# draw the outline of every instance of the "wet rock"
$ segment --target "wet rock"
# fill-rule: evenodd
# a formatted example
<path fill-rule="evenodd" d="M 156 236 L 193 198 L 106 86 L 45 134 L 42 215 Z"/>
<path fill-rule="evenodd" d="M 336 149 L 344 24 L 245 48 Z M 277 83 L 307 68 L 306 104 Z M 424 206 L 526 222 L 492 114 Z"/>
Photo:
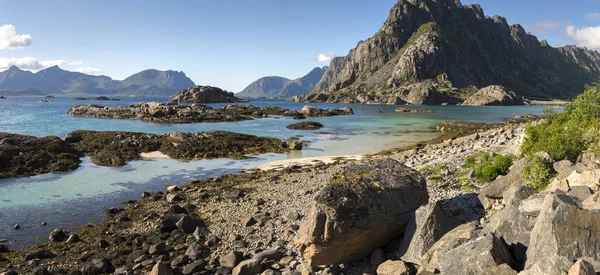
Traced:
<path fill-rule="evenodd" d="M 2 244 L 0 244 L 0 253 L 9 253 L 10 251 L 10 250 L 6 245 Z"/>
<path fill-rule="evenodd" d="M 386 260 L 385 255 L 382 249 L 380 248 L 376 248 L 372 253 L 370 259 L 371 266 L 376 267 L 378 266 Z"/>
<path fill-rule="evenodd" d="M 343 173 L 335 175 L 331 183 L 318 194 L 312 207 L 301 226 L 300 231 L 294 243 L 303 248 L 303 254 L 311 266 L 328 265 L 357 260 L 369 255 L 375 249 L 386 244 L 403 233 L 409 221 L 410 214 L 420 206 L 427 203 L 428 197 L 425 181 L 419 173 L 394 160 L 387 159 L 351 164 L 346 166 Z"/>
<path fill-rule="evenodd" d="M 53 253 L 47 250 L 39 250 L 37 251 L 31 252 L 26 254 L 25 258 L 27 261 L 35 259 L 48 259 L 56 257 L 57 256 Z"/>
<path fill-rule="evenodd" d="M 75 143 L 81 141 L 83 139 L 80 134 L 79 134 L 75 132 L 71 132 L 67 134 L 66 135 L 64 139 L 64 140 L 69 143 Z"/>
<path fill-rule="evenodd" d="M 423 206 L 419 208 L 409 222 L 402 244 L 397 254 L 403 261 L 419 264 L 422 256 L 430 249 L 432 245 L 448 232 L 460 224 L 457 220 L 445 213 L 441 206 L 440 201 Z"/>
<path fill-rule="evenodd" d="M 291 137 L 286 140 L 287 149 L 288 148 L 291 150 L 302 150 L 303 148 L 303 143 L 299 138 L 295 137 Z"/>
<path fill-rule="evenodd" d="M 76 234 L 70 234 L 66 241 L 67 244 L 72 244 L 77 243 L 81 241 L 80 237 Z"/>
<path fill-rule="evenodd" d="M 55 229 L 50 233 L 49 238 L 50 241 L 54 241 L 61 242 L 66 240 L 70 237 L 69 236 L 63 229 Z"/>
<path fill-rule="evenodd" d="M 306 122 L 302 122 L 288 125 L 289 126 L 286 126 L 287 129 L 298 130 L 316 130 L 320 129 L 324 127 L 322 123 L 311 121 L 304 121 Z"/>

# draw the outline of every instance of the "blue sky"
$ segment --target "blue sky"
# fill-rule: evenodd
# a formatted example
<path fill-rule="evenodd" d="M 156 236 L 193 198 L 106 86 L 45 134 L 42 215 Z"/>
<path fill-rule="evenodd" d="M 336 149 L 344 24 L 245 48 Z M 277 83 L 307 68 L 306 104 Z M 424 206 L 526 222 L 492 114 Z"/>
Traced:
<path fill-rule="evenodd" d="M 98 1 L 32 1 L 2 0 L 4 4 L 0 12 L 0 70 L 4 70 L 8 65 L 15 64 L 24 69 L 36 70 L 56 64 L 65 69 L 107 75 L 119 80 L 146 68 L 182 70 L 197 84 L 218 86 L 236 92 L 261 76 L 277 75 L 294 78 L 304 75 L 314 67 L 328 65 L 328 62 L 319 62 L 317 57 L 322 53 L 333 52 L 338 55 L 345 55 L 360 40 L 368 38 L 380 28 L 395 0 L 240 0 L 118 1 L 114 0 Z M 577 44 L 600 49 L 600 0 L 586 0 L 562 1 L 556 0 L 464 0 L 463 4 L 479 3 L 488 15 L 500 14 L 511 24 L 519 23 L 540 39 L 546 39 L 554 46 Z"/>

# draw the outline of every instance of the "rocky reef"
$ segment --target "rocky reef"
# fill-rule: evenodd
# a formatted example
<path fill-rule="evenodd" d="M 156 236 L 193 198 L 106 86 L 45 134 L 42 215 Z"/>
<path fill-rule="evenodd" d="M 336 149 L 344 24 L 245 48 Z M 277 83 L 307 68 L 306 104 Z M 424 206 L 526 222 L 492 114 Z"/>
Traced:
<path fill-rule="evenodd" d="M 4 178 L 33 175 L 54 172 L 64 172 L 73 170 L 79 167 L 80 162 L 81 153 L 73 148 L 66 142 L 57 137 L 52 136 L 39 138 L 14 134 L 0 133 L 0 178 Z"/>
<path fill-rule="evenodd" d="M 257 107 L 250 105 L 231 104 L 222 108 L 214 108 L 204 105 L 197 104 L 187 105 L 179 105 L 176 103 L 171 103 L 149 102 L 150 103 L 139 103 L 127 106 L 113 107 L 103 106 L 94 104 L 88 105 L 80 105 L 72 107 L 67 113 L 72 116 L 118 119 L 134 119 L 158 123 L 188 123 L 211 122 L 230 122 L 262 118 L 270 115 L 279 116 L 302 117 L 334 116 L 338 115 L 353 115 L 353 110 L 348 107 L 331 110 L 325 110 L 312 106 L 305 106 L 299 111 L 268 106 L 266 107 Z"/>
<path fill-rule="evenodd" d="M 312 121 L 305 121 L 307 122 L 303 122 L 291 124 L 285 127 L 288 129 L 299 130 L 317 130 L 323 128 L 321 127 L 325 127 L 321 123 Z"/>
<path fill-rule="evenodd" d="M 313 92 L 294 98 L 298 101 L 399 104 L 458 104 L 479 89 L 492 85 L 503 85 L 519 97 L 550 98 L 572 98 L 582 90 L 585 84 L 592 83 L 600 74 L 600 52 L 572 46 L 554 48 L 530 34 L 520 24 L 509 25 L 503 16 L 487 16 L 479 5 L 463 5 L 458 1 L 434 0 L 400 0 L 391 9 L 388 17 L 379 31 L 370 38 L 361 42 L 345 56 L 334 58 Z"/>
<path fill-rule="evenodd" d="M 170 98 L 170 102 L 181 103 L 219 103 L 248 102 L 247 100 L 243 100 L 235 96 L 233 92 L 228 92 L 219 88 L 210 86 L 201 86 L 193 86 L 180 92 L 176 94 Z"/>

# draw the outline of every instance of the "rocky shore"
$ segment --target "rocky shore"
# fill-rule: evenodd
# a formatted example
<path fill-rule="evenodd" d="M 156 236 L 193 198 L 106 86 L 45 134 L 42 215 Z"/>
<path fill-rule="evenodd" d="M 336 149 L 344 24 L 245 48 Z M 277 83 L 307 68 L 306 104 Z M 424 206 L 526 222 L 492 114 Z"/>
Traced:
<path fill-rule="evenodd" d="M 312 106 L 307 105 L 300 110 L 292 110 L 269 106 L 265 107 L 258 107 L 250 105 L 231 104 L 221 108 L 214 108 L 204 105 L 197 104 L 187 105 L 179 105 L 176 103 L 171 103 L 150 102 L 148 103 L 139 103 L 127 106 L 113 107 L 103 106 L 94 104 L 74 106 L 67 113 L 72 116 L 117 119 L 133 119 L 158 123 L 188 123 L 211 122 L 230 122 L 255 119 L 270 116 L 311 117 L 346 115 L 353 115 L 353 110 L 348 107 L 331 110 L 325 110 Z"/>
<path fill-rule="evenodd" d="M 174 159 L 187 160 L 222 158 L 242 159 L 251 154 L 279 153 L 291 150 L 302 150 L 301 141 L 282 141 L 278 139 L 221 131 L 212 131 L 193 133 L 172 132 L 168 134 L 160 135 L 131 132 L 119 132 L 75 131 L 67 135 L 64 141 L 57 137 L 50 136 L 41 138 L 11 134 L 0 133 L 0 178 L 19 177 L 48 173 L 65 172 L 77 169 L 83 156 L 89 156 L 94 163 L 103 166 L 122 166 L 130 161 L 143 159 L 142 153 L 158 151 Z"/>

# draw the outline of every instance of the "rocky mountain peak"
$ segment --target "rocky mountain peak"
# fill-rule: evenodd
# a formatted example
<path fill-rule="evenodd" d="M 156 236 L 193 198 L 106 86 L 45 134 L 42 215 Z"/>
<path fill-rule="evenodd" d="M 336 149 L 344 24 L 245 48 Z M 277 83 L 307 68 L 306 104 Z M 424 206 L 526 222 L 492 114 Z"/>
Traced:
<path fill-rule="evenodd" d="M 345 56 L 333 59 L 323 77 L 312 93 L 297 100 L 337 101 L 343 98 L 345 102 L 361 102 L 358 98 L 370 98 L 365 102 L 402 102 L 414 97 L 405 95 L 417 86 L 420 92 L 425 84 L 427 92 L 444 94 L 438 98 L 454 97 L 458 103 L 470 95 L 471 91 L 492 85 L 501 85 L 521 96 L 548 98 L 570 98 L 582 90 L 585 84 L 593 82 L 600 74 L 600 56 L 598 52 L 576 47 L 551 48 L 545 40 L 541 42 L 518 24 L 509 25 L 506 18 L 498 15 L 486 16 L 480 5 L 463 6 L 458 0 L 400 0 L 391 9 L 383 25 L 373 37 L 361 42 Z"/>

